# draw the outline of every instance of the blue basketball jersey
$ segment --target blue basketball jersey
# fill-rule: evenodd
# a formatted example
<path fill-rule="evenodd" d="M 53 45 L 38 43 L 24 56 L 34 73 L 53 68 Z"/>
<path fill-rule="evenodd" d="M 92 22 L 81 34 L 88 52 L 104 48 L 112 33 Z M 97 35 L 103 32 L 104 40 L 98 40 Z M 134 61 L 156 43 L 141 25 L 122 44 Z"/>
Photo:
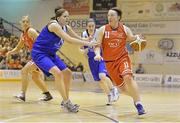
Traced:
<path fill-rule="evenodd" d="M 94 59 L 95 55 L 94 49 L 93 47 L 85 46 L 84 45 L 84 49 L 88 48 L 88 54 L 87 52 L 88 57 L 88 61 L 89 67 L 91 71 L 93 77 L 95 81 L 100 81 L 100 79 L 99 74 L 101 73 L 105 73 L 107 77 L 108 75 L 107 71 L 105 65 L 105 64 L 103 60 L 99 61 L 95 61 Z M 87 38 L 89 37 L 89 34 L 87 30 L 82 33 L 82 37 Z M 97 30 L 95 30 L 94 37 L 94 39 L 97 33 Z"/>
<path fill-rule="evenodd" d="M 85 46 L 84 45 L 84 49 L 88 48 L 88 53 L 87 54 L 89 58 L 94 58 L 95 56 L 94 48 L 93 47 Z M 89 37 L 89 34 L 87 30 L 86 30 L 82 33 L 82 37 L 87 38 Z M 95 33 L 97 33 L 97 30 L 95 30 Z M 94 33 L 93 37 L 95 35 Z"/>
<path fill-rule="evenodd" d="M 41 52 L 46 53 L 51 55 L 55 55 L 56 53 L 60 48 L 63 44 L 64 43 L 63 39 L 59 37 L 54 33 L 49 31 L 48 29 L 48 25 L 44 27 L 37 38 L 34 44 L 33 45 L 33 49 L 31 49 L 37 52 Z M 67 30 L 67 28 L 65 25 L 63 28 L 64 32 L 68 31 Z"/>
<path fill-rule="evenodd" d="M 59 37 L 54 33 L 49 31 L 48 29 L 48 25 L 44 27 L 39 35 L 36 40 L 33 46 L 32 51 L 32 58 L 35 63 L 45 74 L 49 76 L 50 75 L 49 71 L 52 67 L 57 66 L 61 71 L 67 68 L 66 64 L 56 55 L 56 53 L 60 48 L 63 44 L 64 43 L 63 39 Z M 67 30 L 67 28 L 65 25 L 63 28 L 64 32 L 68 31 Z"/>

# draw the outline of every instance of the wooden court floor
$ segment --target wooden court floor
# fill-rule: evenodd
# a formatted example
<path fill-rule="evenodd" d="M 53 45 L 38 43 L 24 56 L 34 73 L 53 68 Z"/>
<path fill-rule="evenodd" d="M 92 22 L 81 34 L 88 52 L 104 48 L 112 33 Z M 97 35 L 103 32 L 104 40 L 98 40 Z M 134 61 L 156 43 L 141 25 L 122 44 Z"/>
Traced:
<path fill-rule="evenodd" d="M 110 123 L 137 122 L 180 122 L 180 88 L 176 88 L 172 87 L 171 88 L 165 87 L 140 87 L 141 93 L 142 98 L 144 103 L 147 114 L 142 117 L 138 116 L 132 102 L 131 98 L 124 95 L 120 95 L 120 99 L 111 106 L 105 106 L 107 98 L 103 93 L 99 92 L 99 88 L 96 83 L 92 84 L 86 83 L 73 83 L 72 88 L 70 94 L 72 101 L 80 105 L 80 111 L 77 113 L 70 113 L 61 108 L 60 107 L 61 98 L 57 91 L 55 90 L 53 82 L 47 82 L 50 90 L 54 98 L 51 102 L 39 102 L 38 99 L 42 96 L 40 90 L 33 84 L 31 82 L 27 92 L 27 102 L 17 102 L 13 99 L 13 95 L 17 94 L 20 89 L 20 82 L 0 82 L 0 123 L 13 122 L 69 122 L 73 123 L 96 122 Z"/>

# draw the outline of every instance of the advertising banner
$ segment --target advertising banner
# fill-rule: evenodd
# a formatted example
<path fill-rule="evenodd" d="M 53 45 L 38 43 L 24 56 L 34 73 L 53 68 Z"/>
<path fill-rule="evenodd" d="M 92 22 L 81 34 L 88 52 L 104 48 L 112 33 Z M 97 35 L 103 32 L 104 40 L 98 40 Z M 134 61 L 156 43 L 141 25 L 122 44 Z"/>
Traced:
<path fill-rule="evenodd" d="M 137 20 L 157 20 L 180 20 L 180 1 L 178 0 L 153 0 L 149 1 L 135 0 L 123 0 L 122 3 L 124 4 L 120 5 L 120 6 L 123 12 L 123 20 L 132 20 L 130 21 Z"/>

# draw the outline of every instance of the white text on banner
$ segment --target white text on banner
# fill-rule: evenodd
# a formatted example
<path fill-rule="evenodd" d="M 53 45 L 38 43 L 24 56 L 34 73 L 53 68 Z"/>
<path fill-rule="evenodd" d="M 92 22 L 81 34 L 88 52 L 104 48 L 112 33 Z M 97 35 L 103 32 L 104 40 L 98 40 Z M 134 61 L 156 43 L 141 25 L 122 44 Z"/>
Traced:
<path fill-rule="evenodd" d="M 134 80 L 138 83 L 142 83 L 153 84 L 151 85 L 155 84 L 160 85 L 162 84 L 162 80 L 163 76 L 158 74 L 134 74 Z"/>
<path fill-rule="evenodd" d="M 178 85 L 176 84 L 180 85 L 180 75 L 165 75 L 164 83 L 165 82 L 164 84 L 167 85 Z"/>

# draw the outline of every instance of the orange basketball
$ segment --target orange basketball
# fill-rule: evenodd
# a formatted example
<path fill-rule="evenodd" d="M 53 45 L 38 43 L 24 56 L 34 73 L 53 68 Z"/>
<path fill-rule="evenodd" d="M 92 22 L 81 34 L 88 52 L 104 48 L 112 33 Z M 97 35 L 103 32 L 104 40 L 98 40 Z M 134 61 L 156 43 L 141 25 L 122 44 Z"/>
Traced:
<path fill-rule="evenodd" d="M 141 51 L 145 49 L 143 48 L 145 48 L 147 43 L 146 40 L 141 39 L 137 41 L 138 40 L 136 40 L 130 43 L 130 45 L 132 48 L 133 49 L 135 50 L 133 51 Z"/>

